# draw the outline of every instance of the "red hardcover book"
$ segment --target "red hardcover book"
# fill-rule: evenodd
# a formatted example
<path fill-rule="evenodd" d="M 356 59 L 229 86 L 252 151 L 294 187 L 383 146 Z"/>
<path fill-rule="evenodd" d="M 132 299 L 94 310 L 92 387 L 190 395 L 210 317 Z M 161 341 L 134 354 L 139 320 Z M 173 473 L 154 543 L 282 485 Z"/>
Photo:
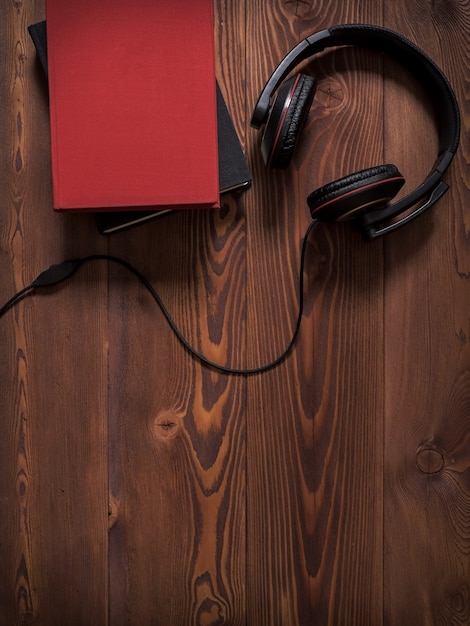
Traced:
<path fill-rule="evenodd" d="M 218 154 L 213 15 L 212 0 L 74 0 L 46 0 L 49 78 L 53 195 L 55 209 L 93 211 L 153 208 L 206 208 L 219 206 Z"/>

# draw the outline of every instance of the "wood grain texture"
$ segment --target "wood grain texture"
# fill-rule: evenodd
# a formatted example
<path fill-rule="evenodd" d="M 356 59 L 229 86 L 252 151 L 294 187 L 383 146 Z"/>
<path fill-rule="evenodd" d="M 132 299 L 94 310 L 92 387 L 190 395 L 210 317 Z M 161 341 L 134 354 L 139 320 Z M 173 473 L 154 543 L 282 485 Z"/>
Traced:
<path fill-rule="evenodd" d="M 0 624 L 49 624 L 74 623 L 103 624 L 107 618 L 107 418 L 106 299 L 99 296 L 106 288 L 105 273 L 98 271 L 80 273 L 72 291 L 51 292 L 25 301 L 2 321 L 0 343 L 2 347 L 1 374 L 2 391 L 0 453 L 1 496 L 0 517 Z M 4 2 L 1 9 L 2 36 L 1 41 L 2 216 L 1 221 L 2 299 L 30 282 L 43 268 L 67 255 L 74 256 L 86 253 L 91 221 L 85 219 L 77 238 L 72 222 L 59 220 L 51 211 L 49 136 L 46 86 L 35 61 L 34 49 L 27 31 L 27 25 L 45 17 L 43 3 Z"/>
<path fill-rule="evenodd" d="M 382 607 L 382 540 L 381 529 L 382 481 L 380 446 L 383 434 L 380 416 L 383 402 L 382 353 L 374 350 L 371 338 L 382 336 L 381 299 L 381 246 L 364 247 L 344 229 L 319 227 L 313 234 L 307 269 L 307 310 L 295 355 L 286 365 L 258 380 L 249 382 L 247 423 L 248 435 L 248 511 L 249 575 L 256 592 L 251 597 L 250 614 L 258 624 L 380 624 Z M 315 102 L 293 164 L 285 175 L 260 169 L 256 178 L 259 202 L 263 202 L 269 215 L 261 215 L 248 242 L 253 292 L 253 318 L 260 321 L 250 346 L 279 346 L 290 332 L 289 324 L 274 325 L 270 334 L 258 312 L 263 309 L 293 320 L 297 299 L 292 287 L 297 272 L 299 243 L 306 224 L 306 195 L 313 189 L 348 172 L 381 162 L 381 99 L 380 62 L 365 55 L 336 53 L 314 61 L 309 68 L 319 78 L 319 97 Z M 277 3 L 271 7 L 272 21 L 267 25 L 260 5 L 250 38 L 254 42 L 257 30 L 280 47 L 278 59 L 300 39 L 318 28 L 318 7 L 307 8 L 303 3 Z M 323 11 L 324 26 L 356 19 L 336 6 Z M 253 61 L 251 85 L 259 84 L 258 63 Z M 264 287 L 262 304 L 259 284 Z M 361 138 L 367 133 L 367 146 Z"/>
<path fill-rule="evenodd" d="M 305 35 L 338 23 L 367 22 L 394 28 L 420 45 L 446 71 L 459 99 L 463 122 L 461 147 L 446 177 L 451 189 L 431 212 L 384 240 L 365 245 L 349 226 L 320 225 L 310 234 L 305 271 L 305 310 L 298 342 L 288 360 L 262 376 L 234 377 L 212 371 L 194 360 L 176 339 L 150 296 L 124 268 L 102 262 L 85 266 L 66 284 L 26 299 L 0 320 L 0 625 L 81 626 L 302 626 L 461 625 L 470 623 L 470 318 L 468 73 L 470 10 L 465 0 L 327 3 L 322 0 L 215 0 L 216 74 L 255 178 L 251 189 L 224 197 L 220 211 L 176 214 L 107 238 L 98 234 L 92 215 L 57 215 L 52 211 L 47 93 L 26 28 L 45 17 L 44 0 L 9 0 L 0 5 L 0 181 L 4 207 L 0 214 L 1 304 L 47 266 L 64 258 L 108 252 L 132 262 L 155 286 L 185 337 L 209 358 L 233 367 L 253 367 L 274 359 L 289 342 L 297 314 L 300 244 L 309 221 L 306 197 L 311 190 L 348 173 L 385 162 L 395 162 L 407 179 L 406 191 L 421 181 L 434 161 L 437 142 L 431 102 L 405 70 L 390 60 L 363 50 L 331 50 L 307 62 L 304 69 L 318 77 L 318 91 L 291 167 L 286 171 L 266 171 L 259 153 L 260 134 L 249 126 L 252 108 L 266 79 L 285 53 Z"/>
<path fill-rule="evenodd" d="M 391 25 L 418 42 L 443 68 L 455 89 L 463 117 L 463 142 L 455 164 L 449 175 L 450 191 L 434 211 L 387 242 L 387 275 L 385 299 L 385 368 L 387 384 L 385 458 L 385 514 L 384 533 L 386 549 L 385 570 L 385 624 L 467 624 L 470 620 L 470 565 L 468 559 L 470 544 L 470 484 L 469 479 L 470 457 L 470 403 L 468 330 L 469 326 L 470 294 L 468 255 L 468 215 L 460 203 L 464 189 L 468 189 L 468 130 L 465 123 L 469 113 L 464 88 L 469 59 L 468 16 L 461 2 L 442 3 L 424 3 L 419 7 L 404 6 L 398 15 L 390 6 L 388 19 Z M 418 102 L 400 96 L 396 85 L 390 84 L 387 96 L 388 141 L 401 156 L 407 170 L 418 180 L 431 165 L 436 148 L 436 135 L 428 109 Z M 417 138 L 420 157 L 406 139 L 412 135 Z M 398 115 L 405 105 L 406 115 Z"/>
<path fill-rule="evenodd" d="M 187 354 L 173 336 L 153 303 L 131 279 L 123 292 L 121 278 L 113 273 L 110 302 L 110 333 L 120 339 L 115 350 L 110 349 L 110 497 L 116 504 L 116 517 L 110 529 L 110 616 L 112 624 L 245 624 L 246 512 L 245 462 L 245 380 L 228 377 L 202 367 Z M 153 281 L 188 341 L 214 361 L 236 367 L 245 363 L 245 236 L 241 197 L 224 197 L 221 211 L 176 215 L 152 225 L 146 245 L 137 229 L 111 241 L 111 251 L 120 255 L 125 241 L 126 255 Z M 232 71 L 233 59 L 243 56 L 232 33 L 233 25 L 244 23 L 243 6 L 222 3 L 216 10 L 220 49 L 226 36 L 232 43 L 232 64 L 218 52 L 218 67 L 230 76 L 229 82 L 219 81 L 226 94 L 232 91 L 243 95 L 240 72 Z M 240 103 L 231 102 L 234 112 L 240 110 Z M 134 302 L 141 302 L 137 311 Z"/>

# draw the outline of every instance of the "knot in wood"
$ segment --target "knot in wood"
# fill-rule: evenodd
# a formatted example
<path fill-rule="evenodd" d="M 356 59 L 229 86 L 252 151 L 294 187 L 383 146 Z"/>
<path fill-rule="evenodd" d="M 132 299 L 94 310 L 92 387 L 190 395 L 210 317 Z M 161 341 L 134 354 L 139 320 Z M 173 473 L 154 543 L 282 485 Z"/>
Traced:
<path fill-rule="evenodd" d="M 334 77 L 327 77 L 320 82 L 315 95 L 315 103 L 325 109 L 332 110 L 339 108 L 344 104 L 345 100 L 344 89 L 342 83 Z"/>
<path fill-rule="evenodd" d="M 166 411 L 161 413 L 155 418 L 151 424 L 151 432 L 154 437 L 160 439 L 171 439 L 177 436 L 180 430 L 181 424 L 181 418 L 173 412 L 169 411 Z"/>
<path fill-rule="evenodd" d="M 419 470 L 426 474 L 435 474 L 440 472 L 444 469 L 445 463 L 444 455 L 441 451 L 434 447 L 424 447 L 419 449 L 416 456 L 416 462 Z"/>

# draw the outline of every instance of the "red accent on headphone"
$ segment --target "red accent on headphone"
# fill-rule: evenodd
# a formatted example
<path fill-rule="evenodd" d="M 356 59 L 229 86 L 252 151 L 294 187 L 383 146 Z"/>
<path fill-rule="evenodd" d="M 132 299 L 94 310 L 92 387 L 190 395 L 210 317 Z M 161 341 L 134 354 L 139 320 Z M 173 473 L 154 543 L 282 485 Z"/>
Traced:
<path fill-rule="evenodd" d="M 271 163 L 274 153 L 276 147 L 279 139 L 280 134 L 284 124 L 292 99 L 294 93 L 301 76 L 302 75 L 298 74 L 293 84 L 291 91 L 290 91 L 288 99 L 286 99 L 286 104 L 285 109 L 279 123 L 277 132 L 269 158 L 267 165 L 269 167 Z"/>
<path fill-rule="evenodd" d="M 404 181 L 404 177 L 393 177 L 389 178 L 362 186 L 360 186 L 341 195 L 333 198 L 314 208 L 313 213 L 315 213 L 319 210 L 322 209 L 330 204 L 356 193 L 385 183 L 397 181 Z"/>

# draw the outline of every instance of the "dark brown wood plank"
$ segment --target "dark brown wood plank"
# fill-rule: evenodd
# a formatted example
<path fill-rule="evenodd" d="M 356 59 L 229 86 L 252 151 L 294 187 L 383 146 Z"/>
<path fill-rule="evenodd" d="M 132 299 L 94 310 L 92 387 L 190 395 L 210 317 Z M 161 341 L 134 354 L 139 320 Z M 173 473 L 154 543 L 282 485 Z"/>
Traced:
<path fill-rule="evenodd" d="M 214 373 L 195 363 L 173 336 L 153 302 L 136 283 L 121 278 L 110 292 L 110 333 L 120 339 L 110 351 L 110 491 L 116 509 L 110 534 L 111 623 L 190 623 L 207 620 L 212 615 L 239 620 L 244 611 L 244 525 L 245 505 L 243 381 Z M 177 312 L 179 326 L 188 333 L 197 326 L 203 352 L 223 361 L 231 348 L 221 344 L 221 338 L 242 330 L 233 314 L 240 302 L 240 283 L 229 281 L 223 266 L 233 267 L 241 244 L 233 208 L 218 225 L 216 215 L 184 216 L 172 220 L 172 229 L 148 230 L 156 236 L 145 245 L 142 238 L 126 238 L 127 255 L 139 267 L 146 267 L 159 291 L 165 294 L 169 309 Z M 218 292 L 228 304 L 211 312 L 206 309 L 209 292 Z M 220 233 L 209 238 L 216 246 L 203 249 L 202 230 L 210 227 Z M 158 243 L 164 235 L 175 249 L 166 262 Z"/>
<path fill-rule="evenodd" d="M 382 419 L 383 395 L 382 244 L 367 246 L 348 227 L 320 227 L 312 233 L 306 271 L 306 309 L 298 344 L 291 358 L 281 368 L 249 383 L 247 400 L 248 490 L 248 575 L 250 624 L 381 624 L 382 614 Z M 248 228 L 249 298 L 248 319 L 252 321 L 249 356 L 252 360 L 278 352 L 289 336 L 298 303 L 294 287 L 298 271 L 300 240 L 308 222 L 306 195 L 315 188 L 348 173 L 382 163 L 382 59 L 356 51 L 338 52 L 313 61 L 307 69 L 320 79 L 319 89 L 293 163 L 287 172 L 266 172 L 253 146 L 256 183 Z M 249 15 L 247 37 L 253 43 L 248 59 L 250 92 L 253 103 L 262 84 L 279 60 L 302 37 L 339 22 L 372 20 L 380 23 L 380 5 L 370 2 L 352 12 L 351 5 L 323 5 L 321 12 L 305 3 L 279 2 L 254 6 Z"/>
<path fill-rule="evenodd" d="M 110 348 L 110 489 L 114 510 L 110 534 L 110 624 L 245 624 L 245 494 L 245 380 L 213 372 L 197 363 L 178 342 L 153 301 L 132 278 L 113 269 L 110 286 L 110 334 L 118 340 Z M 243 196 L 224 197 L 221 210 L 171 215 L 143 228 L 112 236 L 111 251 L 132 261 L 152 282 L 187 339 L 206 356 L 225 365 L 243 366 L 245 358 L 244 316 L 245 296 L 245 236 L 242 209 Z M 217 58 L 218 80 L 239 129 L 244 98 L 242 66 L 244 40 L 236 26 L 244 23 L 243 4 L 222 2 L 216 6 Z"/>
<path fill-rule="evenodd" d="M 468 7 L 458 3 L 426 3 L 418 8 L 404 1 L 385 5 L 388 23 L 416 42 L 441 66 L 450 79 L 462 108 L 463 124 L 460 150 L 445 178 L 451 187 L 446 196 L 425 216 L 397 234 L 387 242 L 385 369 L 387 384 L 385 460 L 385 623 L 390 624 L 468 624 L 470 620 L 469 584 L 470 576 L 470 535 L 469 531 L 470 499 L 469 467 L 470 459 L 470 355 L 468 337 L 470 304 L 468 238 L 468 102 L 464 99 L 467 87 L 464 68 L 468 65 Z M 405 76 L 405 90 L 398 76 L 387 88 L 388 143 L 393 147 L 393 158 L 400 158 L 411 185 L 417 184 L 431 167 L 436 153 L 437 131 L 426 102 L 413 95 Z"/>
<path fill-rule="evenodd" d="M 0 321 L 1 354 L 0 387 L 2 391 L 0 453 L 0 624 L 106 623 L 107 608 L 107 516 L 106 273 L 89 269 L 81 272 L 72 289 L 53 290 L 27 299 Z M 88 243 L 98 252 L 100 247 L 91 218 L 74 221 L 52 213 L 48 114 L 46 85 L 38 66 L 26 26 L 45 17 L 43 3 L 4 2 L 0 8 L 1 84 L 1 166 L 2 210 L 0 218 L 0 238 L 2 265 L 1 296 L 2 302 L 53 262 L 86 252 Z"/>

